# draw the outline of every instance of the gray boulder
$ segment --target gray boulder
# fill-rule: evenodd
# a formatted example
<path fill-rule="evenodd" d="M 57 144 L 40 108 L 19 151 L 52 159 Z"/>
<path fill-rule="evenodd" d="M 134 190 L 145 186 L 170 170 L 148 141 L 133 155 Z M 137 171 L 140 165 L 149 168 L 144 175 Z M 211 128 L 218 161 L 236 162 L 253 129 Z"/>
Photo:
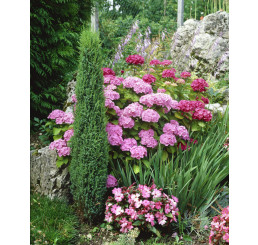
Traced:
<path fill-rule="evenodd" d="M 47 196 L 51 198 L 57 197 L 58 198 L 69 198 L 70 193 L 69 190 L 70 181 L 68 169 L 66 165 L 62 166 L 61 168 L 57 168 L 56 163 L 57 158 L 57 154 L 55 150 L 50 150 L 48 146 L 37 151 L 35 150 L 30 152 L 30 181 L 31 185 L 37 192 Z"/>
<path fill-rule="evenodd" d="M 190 71 L 195 71 L 199 75 L 204 76 L 210 74 L 217 78 L 223 77 L 228 72 L 229 68 L 229 17 L 228 13 L 220 11 L 206 16 L 200 21 L 190 19 L 186 21 L 182 27 L 178 28 L 172 39 L 171 49 L 170 53 L 174 62 L 175 67 L 181 72 L 185 70 Z"/>

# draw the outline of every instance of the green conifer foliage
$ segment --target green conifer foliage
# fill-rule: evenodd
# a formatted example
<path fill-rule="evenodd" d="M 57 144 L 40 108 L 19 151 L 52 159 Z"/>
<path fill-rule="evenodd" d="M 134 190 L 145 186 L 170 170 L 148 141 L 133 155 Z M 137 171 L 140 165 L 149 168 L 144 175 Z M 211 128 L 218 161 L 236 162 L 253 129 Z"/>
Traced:
<path fill-rule="evenodd" d="M 81 33 L 80 44 L 80 56 L 76 89 L 77 102 L 76 107 L 74 127 L 74 136 L 72 140 L 72 159 L 70 167 L 71 185 L 71 190 L 74 198 L 80 210 L 82 210 L 86 219 L 91 222 L 99 219 L 103 216 L 105 199 L 108 158 L 108 148 L 107 135 L 105 129 L 106 124 L 105 113 L 103 89 L 103 77 L 101 67 L 102 67 L 103 59 L 101 52 L 101 46 L 98 34 L 85 30 Z"/>

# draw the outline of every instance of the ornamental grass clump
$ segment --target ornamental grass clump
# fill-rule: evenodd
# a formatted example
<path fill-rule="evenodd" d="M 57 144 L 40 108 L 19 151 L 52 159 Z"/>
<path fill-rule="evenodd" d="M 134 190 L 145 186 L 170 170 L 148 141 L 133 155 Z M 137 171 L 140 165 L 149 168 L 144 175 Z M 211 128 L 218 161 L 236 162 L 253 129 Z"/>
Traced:
<path fill-rule="evenodd" d="M 105 107 L 103 85 L 103 75 L 101 70 L 103 59 L 101 55 L 101 45 L 97 34 L 84 30 L 81 35 L 80 44 L 80 56 L 76 90 L 76 95 L 77 101 L 76 106 L 74 128 L 74 135 L 72 138 L 71 154 L 72 158 L 69 169 L 71 182 L 71 192 L 78 208 L 83 213 L 85 218 L 91 222 L 99 220 L 103 214 L 105 200 L 108 157 L 108 151 L 107 134 L 105 131 L 106 124 L 105 119 Z M 110 71 L 104 70 L 103 72 L 110 74 Z M 114 99 L 115 94 L 109 96 Z"/>
<path fill-rule="evenodd" d="M 162 227 L 168 226 L 171 222 L 177 222 L 178 208 L 177 209 L 178 198 L 174 196 L 169 196 L 163 193 L 162 189 L 158 189 L 155 184 L 150 186 L 144 185 L 139 185 L 137 188 L 134 184 L 128 187 L 115 188 L 111 191 L 114 196 L 109 196 L 106 202 L 105 221 L 111 224 L 116 228 L 118 228 L 121 233 L 126 233 L 138 226 L 140 230 L 144 230 L 146 228 L 153 232 L 160 237 L 160 234 L 157 228 Z"/>

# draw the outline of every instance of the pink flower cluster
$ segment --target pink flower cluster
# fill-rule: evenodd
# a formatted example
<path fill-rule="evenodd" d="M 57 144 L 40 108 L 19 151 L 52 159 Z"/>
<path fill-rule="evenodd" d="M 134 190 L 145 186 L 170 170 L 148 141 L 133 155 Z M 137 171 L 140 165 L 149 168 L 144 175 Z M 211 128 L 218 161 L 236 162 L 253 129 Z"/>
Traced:
<path fill-rule="evenodd" d="M 223 209 L 221 215 L 220 215 L 213 217 L 213 221 L 211 223 L 211 229 L 209 239 L 209 244 L 212 245 L 216 245 L 221 243 L 219 242 L 224 242 L 229 243 L 229 207 L 227 207 Z"/>
<path fill-rule="evenodd" d="M 193 119 L 202 120 L 207 122 L 211 120 L 212 118 L 212 114 L 209 110 L 201 108 L 197 108 L 194 113 L 192 117 Z"/>
<path fill-rule="evenodd" d="M 174 70 L 170 69 L 171 70 L 164 70 L 162 73 L 162 77 L 165 78 L 175 78 L 175 74 Z"/>
<path fill-rule="evenodd" d="M 205 104 L 203 102 L 199 101 L 195 101 L 181 100 L 178 105 L 180 110 L 186 112 L 188 112 L 196 110 L 197 108 L 201 108 L 203 109 L 205 108 Z"/>
<path fill-rule="evenodd" d="M 146 227 L 146 229 L 149 225 L 154 226 L 158 225 L 165 226 L 169 225 L 172 221 L 177 222 L 176 215 L 177 217 L 179 211 L 177 207 L 178 199 L 173 196 L 169 197 L 169 196 L 162 192 L 162 189 L 157 189 L 155 183 L 150 187 L 143 185 L 139 185 L 137 189 L 133 184 L 129 187 L 115 188 L 111 191 L 114 196 L 109 196 L 106 202 L 105 221 L 116 226 L 122 233 L 126 233 L 130 230 L 137 226 Z"/>
<path fill-rule="evenodd" d="M 72 96 L 72 100 L 74 103 L 78 103 L 77 102 L 76 94 L 73 94 Z"/>
<path fill-rule="evenodd" d="M 151 129 L 147 130 L 141 130 L 138 135 L 141 139 L 141 144 L 144 145 L 149 148 L 154 148 L 158 145 L 158 141 L 154 138 L 154 131 Z"/>
<path fill-rule="evenodd" d="M 150 63 L 150 65 L 156 65 L 154 66 L 158 65 L 161 65 L 161 61 L 157 60 L 151 60 Z"/>
<path fill-rule="evenodd" d="M 159 113 L 152 109 L 146 109 L 148 110 L 144 110 L 142 113 L 142 121 L 149 122 L 158 122 L 160 117 Z"/>
<path fill-rule="evenodd" d="M 151 85 L 145 82 L 141 79 L 137 77 L 128 77 L 121 83 L 123 83 L 123 87 L 129 88 L 133 88 L 134 92 L 138 94 L 140 93 L 149 94 L 153 92 L 152 87 Z"/>
<path fill-rule="evenodd" d="M 124 139 L 121 145 L 120 149 L 123 151 L 130 151 L 131 148 L 135 146 L 137 146 L 137 141 L 133 138 L 126 138 L 128 139 Z"/>
<path fill-rule="evenodd" d="M 56 124 L 62 124 L 64 123 L 69 124 L 73 124 L 74 120 L 74 117 L 72 113 L 70 112 L 67 113 L 61 110 L 57 110 L 59 109 L 52 111 L 47 118 L 50 119 L 51 119 L 55 120 Z"/>
<path fill-rule="evenodd" d="M 130 117 L 128 117 L 121 115 L 118 120 L 120 126 L 122 126 L 124 128 L 133 128 L 135 124 L 133 119 Z"/>
<path fill-rule="evenodd" d="M 56 149 L 58 153 L 59 157 L 64 156 L 69 156 L 70 154 L 70 147 L 67 146 L 67 141 L 62 139 L 57 139 L 59 140 L 56 140 L 50 143 L 49 148 L 49 149 L 54 150 Z"/>
<path fill-rule="evenodd" d="M 115 72 L 110 68 L 102 68 L 103 74 L 103 76 L 110 75 L 115 76 Z"/>
<path fill-rule="evenodd" d="M 185 140 L 190 140 L 189 133 L 187 129 L 183 126 L 180 126 L 178 122 L 174 120 L 171 120 L 170 123 L 166 123 L 163 128 L 164 135 L 163 133 L 160 137 L 160 143 L 167 146 L 170 145 L 172 146 L 177 142 L 176 137 L 177 136 Z"/>
<path fill-rule="evenodd" d="M 117 180 L 114 176 L 110 175 L 108 175 L 107 182 L 106 181 L 106 186 L 107 188 L 116 187 L 118 185 L 118 181 Z"/>
<path fill-rule="evenodd" d="M 119 86 L 124 79 L 122 77 L 118 77 L 111 75 L 107 75 L 105 76 L 104 77 L 104 84 L 111 84 Z"/>
<path fill-rule="evenodd" d="M 74 130 L 72 129 L 67 130 L 64 134 L 64 139 L 65 141 L 69 141 L 74 134 Z"/>
<path fill-rule="evenodd" d="M 156 80 L 155 76 L 154 76 L 150 74 L 145 74 L 142 78 L 143 81 L 149 84 L 154 83 Z"/>
<path fill-rule="evenodd" d="M 130 149 L 131 157 L 134 158 L 138 159 L 138 160 L 147 156 L 147 149 L 145 147 L 141 146 L 134 146 Z"/>
<path fill-rule="evenodd" d="M 144 64 L 144 57 L 143 57 L 139 55 L 131 55 L 127 57 L 126 60 L 127 63 L 136 65 L 140 65 Z"/>
<path fill-rule="evenodd" d="M 166 89 L 157 89 L 157 93 L 165 93 L 166 91 Z"/>
<path fill-rule="evenodd" d="M 170 60 L 165 60 L 160 63 L 160 64 L 164 66 L 168 66 L 172 64 L 172 61 Z"/>
<path fill-rule="evenodd" d="M 154 105 L 163 106 L 161 107 L 166 107 L 170 112 L 171 108 L 175 109 L 179 109 L 178 104 L 178 102 L 174 100 L 172 100 L 171 96 L 167 94 L 161 93 L 152 93 L 154 94 L 150 94 L 142 96 L 141 97 L 139 101 L 143 104 L 149 107 L 151 107 Z"/>
<path fill-rule="evenodd" d="M 135 102 L 128 105 L 128 106 L 123 109 L 123 116 L 128 117 L 138 117 L 140 118 L 144 110 L 142 105 L 141 105 L 137 102 Z"/>
<path fill-rule="evenodd" d="M 209 87 L 208 83 L 203 79 L 201 78 L 199 79 L 197 79 L 192 82 L 191 86 L 194 91 L 204 92 L 206 91 L 206 87 Z"/>
<path fill-rule="evenodd" d="M 104 95 L 106 99 L 114 100 L 118 100 L 120 98 L 120 94 L 118 92 L 114 91 L 111 89 L 105 89 L 104 91 Z"/>
<path fill-rule="evenodd" d="M 122 144 L 123 140 L 122 136 L 123 132 L 122 127 L 118 125 L 115 125 L 111 123 L 108 123 L 106 127 L 106 131 L 108 134 L 108 140 L 111 145 L 116 146 L 120 146 Z"/>
<path fill-rule="evenodd" d="M 191 73 L 186 71 L 183 71 L 180 75 L 182 78 L 186 78 L 191 77 Z"/>

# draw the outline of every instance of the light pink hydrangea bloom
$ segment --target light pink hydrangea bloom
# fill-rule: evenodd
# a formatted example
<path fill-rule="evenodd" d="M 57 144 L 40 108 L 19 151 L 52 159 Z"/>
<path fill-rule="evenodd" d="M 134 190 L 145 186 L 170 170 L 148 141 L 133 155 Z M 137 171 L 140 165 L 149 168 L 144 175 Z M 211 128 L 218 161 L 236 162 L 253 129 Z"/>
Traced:
<path fill-rule="evenodd" d="M 67 141 L 69 141 L 74 134 L 74 130 L 72 129 L 68 130 L 64 133 L 64 139 Z"/>
<path fill-rule="evenodd" d="M 130 117 L 141 117 L 143 110 L 143 106 L 138 103 L 139 102 L 136 102 L 132 103 L 126 107 L 124 108 L 123 112 L 123 116 Z"/>
<path fill-rule="evenodd" d="M 174 146 L 174 145 L 177 141 L 175 136 L 171 134 L 162 134 L 160 137 L 160 143 L 166 146 L 170 146 L 168 145 Z"/>
<path fill-rule="evenodd" d="M 122 116 L 119 117 L 118 121 L 120 126 L 122 126 L 124 128 L 133 128 L 135 123 L 134 124 L 134 120 L 130 117 L 126 117 L 122 115 Z"/>
<path fill-rule="evenodd" d="M 149 122 L 158 122 L 160 117 L 159 113 L 154 110 L 150 109 L 148 109 L 142 112 L 142 121 Z"/>
<path fill-rule="evenodd" d="M 131 148 L 135 146 L 137 146 L 137 141 L 133 138 L 126 138 L 128 139 L 124 139 L 122 144 L 121 145 L 120 149 L 123 151 L 130 151 Z"/>
<path fill-rule="evenodd" d="M 147 149 L 145 147 L 141 146 L 135 146 L 130 149 L 131 157 L 134 158 L 138 159 L 138 160 L 145 157 L 146 155 L 147 157 Z"/>

